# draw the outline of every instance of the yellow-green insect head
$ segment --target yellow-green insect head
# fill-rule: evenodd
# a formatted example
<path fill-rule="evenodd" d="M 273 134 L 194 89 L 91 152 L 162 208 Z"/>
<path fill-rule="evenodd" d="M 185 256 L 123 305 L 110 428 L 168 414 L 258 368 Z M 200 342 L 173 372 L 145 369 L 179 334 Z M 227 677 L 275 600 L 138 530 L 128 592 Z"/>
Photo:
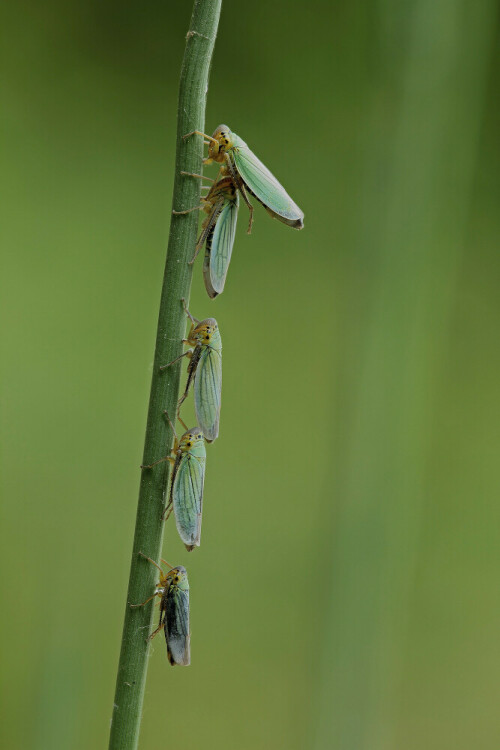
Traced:
<path fill-rule="evenodd" d="M 186 570 L 183 566 L 179 566 L 174 568 L 167 573 L 166 579 L 172 584 L 177 585 L 184 580 L 187 576 Z"/>
<path fill-rule="evenodd" d="M 179 442 L 179 447 L 182 452 L 186 452 L 190 451 L 195 446 L 204 441 L 203 431 L 198 427 L 194 427 L 189 430 L 183 434 Z"/>
<path fill-rule="evenodd" d="M 200 344 L 209 345 L 211 339 L 213 335 L 218 329 L 218 325 L 216 320 L 212 318 L 208 318 L 200 322 L 195 328 L 191 337 L 195 340 Z"/>
<path fill-rule="evenodd" d="M 224 154 L 232 145 L 232 133 L 228 126 L 221 124 L 213 133 L 212 138 L 218 142 L 211 141 L 208 150 L 209 159 L 220 162 L 224 162 Z"/>

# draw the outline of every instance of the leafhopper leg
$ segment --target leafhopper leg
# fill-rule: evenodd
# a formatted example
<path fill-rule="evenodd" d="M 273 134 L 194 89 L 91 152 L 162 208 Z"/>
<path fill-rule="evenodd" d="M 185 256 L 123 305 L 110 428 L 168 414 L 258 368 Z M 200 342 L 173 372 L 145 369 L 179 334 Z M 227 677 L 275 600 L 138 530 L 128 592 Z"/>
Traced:
<path fill-rule="evenodd" d="M 151 558 L 146 555 L 140 551 L 139 550 L 138 554 L 151 563 L 159 570 L 163 576 L 163 572 L 160 566 Z M 136 606 L 142 606 L 140 605 L 133 605 Z"/>
<path fill-rule="evenodd" d="M 146 604 L 157 596 L 157 594 L 155 593 L 143 602 L 139 604 L 129 604 L 130 608 L 136 608 L 144 606 Z"/>
<path fill-rule="evenodd" d="M 184 140 L 193 135 L 196 134 L 203 136 L 203 138 L 208 140 L 209 142 L 218 143 L 218 141 L 214 138 L 200 131 L 196 130 L 195 130 L 182 136 Z"/>
<path fill-rule="evenodd" d="M 185 171 L 181 171 L 180 174 L 184 176 L 188 176 L 199 179 L 209 181 L 210 183 L 214 183 L 216 181 L 204 175 L 200 175 L 196 173 L 190 173 Z M 209 186 L 205 186 L 203 187 L 207 187 Z"/>
<path fill-rule="evenodd" d="M 186 432 L 189 429 L 186 424 L 182 419 L 180 416 L 179 412 L 178 410 L 177 418 L 180 423 L 181 423 L 185 430 Z"/>
<path fill-rule="evenodd" d="M 183 297 L 181 301 L 183 305 L 184 311 L 191 321 L 193 325 L 193 326 L 199 323 L 200 321 L 193 316 L 192 316 L 187 307 L 185 298 Z"/>
<path fill-rule="evenodd" d="M 228 172 L 229 172 L 234 184 L 240 192 L 244 201 L 248 208 L 250 213 L 247 234 L 251 233 L 253 222 L 253 214 L 254 208 L 250 201 L 244 184 L 236 169 L 234 167 L 229 155 L 226 152 L 225 157 Z"/>
<path fill-rule="evenodd" d="M 200 205 L 183 211 L 180 211 L 172 210 L 172 214 L 175 215 L 185 215 L 195 211 L 197 211 L 203 208 L 203 207 L 204 206 Z"/>
<path fill-rule="evenodd" d="M 249 222 L 247 232 L 247 234 L 251 234 L 252 227 L 253 223 L 253 217 L 254 207 L 250 202 L 247 195 L 245 187 L 242 183 L 239 187 L 240 191 L 245 202 L 249 210 Z"/>
<path fill-rule="evenodd" d="M 148 642 L 152 640 L 157 634 L 159 632 L 163 629 L 164 625 L 164 622 L 161 622 L 155 630 L 148 636 L 147 640 Z"/>
<path fill-rule="evenodd" d="M 167 411 L 168 410 L 164 410 L 163 414 L 165 414 L 173 433 L 175 438 L 175 444 L 174 451 L 176 451 L 178 447 L 178 443 L 179 443 L 177 435 L 174 424 L 172 422 Z M 174 463 L 174 459 L 171 459 L 171 462 Z"/>
<path fill-rule="evenodd" d="M 150 469 L 155 466 L 165 461 L 171 461 L 171 457 L 167 456 L 160 459 L 156 461 L 149 465 L 141 465 L 140 468 L 143 469 Z"/>
<path fill-rule="evenodd" d="M 167 521 L 171 513 L 172 513 L 173 507 L 171 499 L 170 499 L 165 508 L 160 519 L 160 521 Z"/>
<path fill-rule="evenodd" d="M 192 350 L 188 350 L 177 357 L 166 365 L 160 366 L 160 370 L 166 369 L 181 359 L 186 356 L 190 357 L 192 354 Z M 182 341 L 185 342 L 185 340 Z"/>
<path fill-rule="evenodd" d="M 198 243 L 195 248 L 195 253 L 191 260 L 189 262 L 188 260 L 188 265 L 193 265 L 200 251 L 203 244 L 204 243 Z"/>

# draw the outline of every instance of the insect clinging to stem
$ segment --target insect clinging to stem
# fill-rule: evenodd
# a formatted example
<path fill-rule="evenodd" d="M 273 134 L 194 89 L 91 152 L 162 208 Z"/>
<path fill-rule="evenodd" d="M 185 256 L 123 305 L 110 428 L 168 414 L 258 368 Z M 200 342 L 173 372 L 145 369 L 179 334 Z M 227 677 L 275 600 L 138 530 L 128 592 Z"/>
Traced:
<path fill-rule="evenodd" d="M 203 273 L 205 286 L 208 296 L 212 299 L 223 292 L 233 248 L 235 236 L 239 203 L 238 192 L 230 177 L 224 177 L 215 186 L 217 192 L 213 194 L 219 196 L 212 211 L 204 222 L 202 235 L 206 234 Z"/>
<path fill-rule="evenodd" d="M 186 666 L 190 664 L 189 586 L 188 578 L 186 570 L 183 566 L 172 567 L 163 559 L 161 560 L 171 568 L 166 574 L 154 560 L 139 552 L 141 556 L 157 567 L 160 573 L 160 581 L 156 585 L 154 593 L 150 597 L 140 604 L 130 604 L 132 608 L 143 606 L 157 596 L 160 598 L 160 614 L 158 627 L 148 636 L 148 641 L 153 639 L 160 630 L 164 630 L 167 647 L 167 653 L 169 661 L 172 666 L 176 664 Z"/>
<path fill-rule="evenodd" d="M 221 177 L 216 181 L 201 175 L 184 172 L 180 173 L 186 176 L 209 180 L 212 184 L 207 195 L 200 198 L 200 205 L 185 211 L 173 211 L 175 215 L 186 214 L 199 209 L 203 210 L 207 215 L 202 224 L 202 229 L 196 244 L 194 256 L 188 263 L 193 264 L 204 243 L 206 247 L 203 270 L 205 287 L 210 298 L 214 298 L 223 291 L 234 243 L 239 203 L 238 191 L 231 177 L 226 174 L 224 166 L 220 171 Z"/>
<path fill-rule="evenodd" d="M 240 192 L 250 212 L 248 231 L 250 234 L 253 220 L 253 207 L 248 197 L 248 192 L 255 196 L 271 216 L 296 229 L 302 229 L 304 214 L 275 177 L 251 150 L 243 140 L 226 125 L 220 125 L 211 136 L 195 130 L 185 135 L 184 139 L 196 134 L 203 137 L 208 148 L 208 156 L 204 161 L 205 165 L 214 162 L 224 165 L 220 173 L 229 175 Z"/>
<path fill-rule="evenodd" d="M 188 551 L 192 551 L 196 546 L 200 546 L 206 454 L 204 438 L 202 431 L 198 426 L 187 431 L 178 439 L 169 415 L 165 412 L 175 438 L 172 454 L 161 459 L 149 465 L 142 465 L 141 469 L 150 469 L 163 461 L 169 461 L 173 466 L 167 504 L 160 520 L 167 520 L 173 509 L 178 532 Z"/>
<path fill-rule="evenodd" d="M 218 437 L 221 402 L 222 372 L 222 342 L 217 322 L 213 317 L 200 321 L 191 315 L 183 297 L 182 301 L 185 312 L 191 322 L 190 330 L 187 337 L 183 342 L 193 347 L 185 352 L 168 364 L 164 365 L 159 369 L 165 369 L 185 356 L 189 358 L 187 383 L 184 392 L 178 402 L 177 411 L 178 417 L 181 422 L 179 415 L 180 408 L 187 397 L 192 383 L 194 382 L 194 398 L 196 418 L 207 442 L 212 442 Z"/>

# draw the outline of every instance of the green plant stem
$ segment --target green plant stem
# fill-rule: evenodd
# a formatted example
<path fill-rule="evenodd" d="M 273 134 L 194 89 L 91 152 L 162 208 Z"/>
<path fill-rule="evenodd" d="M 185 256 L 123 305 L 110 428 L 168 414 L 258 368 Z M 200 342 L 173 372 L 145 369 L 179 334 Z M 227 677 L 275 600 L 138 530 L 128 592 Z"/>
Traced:
<path fill-rule="evenodd" d="M 121 649 L 117 678 L 109 746 L 110 750 L 134 750 L 138 743 L 149 648 L 147 637 L 151 630 L 154 602 L 132 610 L 129 604 L 142 602 L 152 595 L 159 572 L 139 555 L 140 551 L 155 560 L 159 560 L 164 526 L 160 521 L 171 466 L 166 460 L 150 470 L 142 470 Z M 164 410 L 174 417 L 179 393 L 181 361 L 162 371 L 158 368 L 180 355 L 187 322 L 180 298 L 189 299 L 193 266 L 187 265 L 195 249 L 198 223 L 197 211 L 181 216 L 172 215 L 159 315 L 143 460 L 146 465 L 170 453 L 173 445 L 173 434 L 164 415 Z M 183 140 L 182 136 L 194 130 L 204 131 L 205 106 L 210 64 L 216 36 L 222 0 L 195 0 L 185 51 L 180 79 L 173 209 L 179 212 L 197 205 L 200 197 L 200 185 L 198 180 L 180 175 L 181 171 L 199 174 L 202 167 L 203 145 L 199 135 Z"/>

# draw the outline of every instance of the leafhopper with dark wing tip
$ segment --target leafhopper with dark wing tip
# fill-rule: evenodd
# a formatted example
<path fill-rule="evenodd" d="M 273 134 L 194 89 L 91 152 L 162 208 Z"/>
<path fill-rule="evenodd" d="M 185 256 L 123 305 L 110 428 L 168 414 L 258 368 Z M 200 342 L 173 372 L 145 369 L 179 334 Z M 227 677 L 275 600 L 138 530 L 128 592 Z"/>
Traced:
<path fill-rule="evenodd" d="M 174 211 L 175 215 L 184 214 L 200 209 L 208 215 L 202 223 L 202 230 L 196 244 L 194 256 L 189 263 L 193 264 L 204 243 L 206 249 L 203 270 L 205 286 L 209 297 L 213 299 L 223 291 L 234 243 L 237 220 L 239 201 L 237 189 L 231 177 L 224 175 L 225 170 L 221 169 L 222 177 L 212 184 L 207 195 L 202 197 L 199 206 L 185 211 Z M 183 175 L 204 179 L 210 179 L 200 175 L 182 172 Z"/>
<path fill-rule="evenodd" d="M 253 218 L 253 207 L 249 200 L 247 191 L 256 197 L 266 209 L 270 215 L 288 225 L 301 230 L 303 225 L 304 214 L 275 177 L 253 152 L 243 140 L 226 125 L 220 125 L 214 132 L 211 137 L 197 130 L 185 135 L 184 138 L 197 134 L 204 137 L 208 146 L 208 158 L 203 162 L 208 165 L 213 161 L 222 164 L 224 168 L 223 172 L 228 174 L 241 194 L 250 211 L 250 215 L 248 231 L 250 234 Z"/>
<path fill-rule="evenodd" d="M 201 235 L 197 245 L 195 256 L 205 242 L 205 253 L 203 269 L 204 283 L 209 297 L 213 299 L 219 294 L 223 292 L 234 243 L 239 202 L 238 193 L 231 178 L 225 176 L 214 185 L 212 199 L 210 191 L 206 198 L 207 202 L 211 197 L 212 207 L 207 219 L 203 222 Z"/>
<path fill-rule="evenodd" d="M 167 653 L 169 661 L 172 666 L 176 664 L 186 666 L 190 665 L 190 632 L 189 583 L 186 569 L 182 566 L 173 567 L 165 574 L 160 566 L 153 560 L 142 553 L 138 553 L 143 557 L 157 567 L 160 572 L 160 581 L 156 586 L 153 595 L 140 604 L 130 604 L 132 608 L 143 606 L 156 596 L 160 597 L 160 615 L 158 627 L 149 635 L 148 640 L 152 639 L 160 630 L 164 630 L 167 647 Z"/>

